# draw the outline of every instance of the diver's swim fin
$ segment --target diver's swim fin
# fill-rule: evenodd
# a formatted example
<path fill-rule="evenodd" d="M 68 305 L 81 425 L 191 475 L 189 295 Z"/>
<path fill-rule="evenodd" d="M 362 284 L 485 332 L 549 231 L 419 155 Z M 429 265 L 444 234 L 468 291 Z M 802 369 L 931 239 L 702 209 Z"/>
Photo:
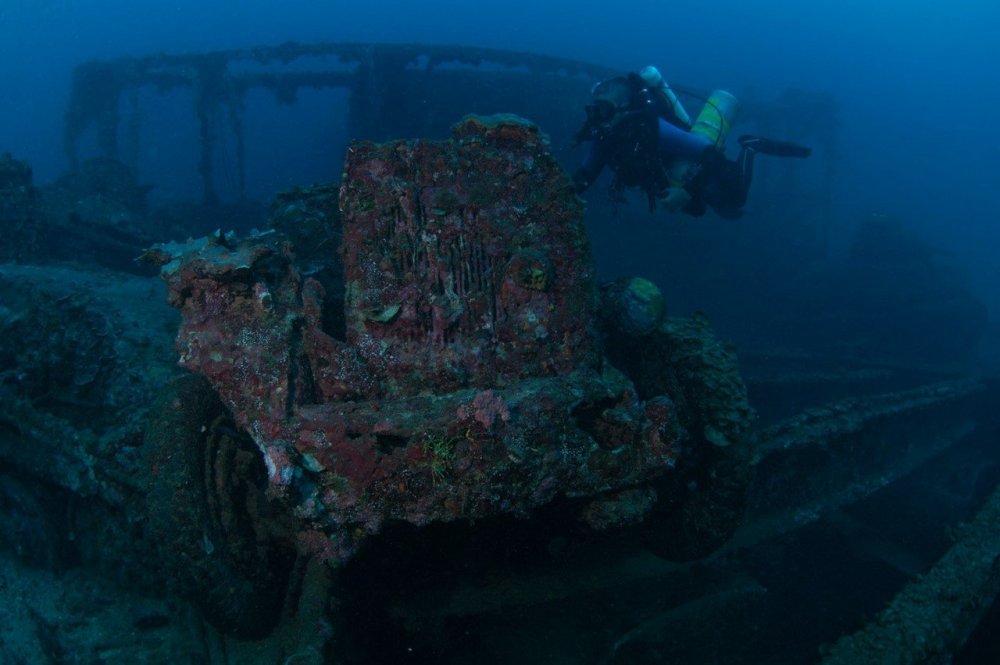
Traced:
<path fill-rule="evenodd" d="M 811 153 L 811 148 L 787 142 L 778 141 L 761 137 L 749 135 L 740 136 L 738 141 L 741 146 L 755 153 L 784 157 L 807 158 Z"/>

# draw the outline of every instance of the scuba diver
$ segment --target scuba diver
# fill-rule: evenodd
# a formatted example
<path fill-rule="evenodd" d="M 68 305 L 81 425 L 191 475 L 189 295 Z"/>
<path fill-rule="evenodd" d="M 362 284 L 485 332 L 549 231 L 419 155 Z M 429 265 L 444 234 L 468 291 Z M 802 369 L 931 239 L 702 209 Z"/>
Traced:
<path fill-rule="evenodd" d="M 669 210 L 701 217 L 709 206 L 724 218 L 741 217 L 752 179 L 755 154 L 803 158 L 811 155 L 811 149 L 795 144 L 746 135 L 739 138 L 740 152 L 736 160 L 727 159 L 722 151 L 726 136 L 740 105 L 734 96 L 720 89 L 712 93 L 698 117 L 692 122 L 678 99 L 655 67 L 649 66 L 640 72 L 611 78 L 597 84 L 592 91 L 593 102 L 586 106 L 587 120 L 576 136 L 576 143 L 589 142 L 591 147 L 584 161 L 574 174 L 573 180 L 577 193 L 585 192 L 606 166 L 614 173 L 611 189 L 613 201 L 623 201 L 625 188 L 638 188 L 646 193 L 652 211 L 658 202 Z"/>

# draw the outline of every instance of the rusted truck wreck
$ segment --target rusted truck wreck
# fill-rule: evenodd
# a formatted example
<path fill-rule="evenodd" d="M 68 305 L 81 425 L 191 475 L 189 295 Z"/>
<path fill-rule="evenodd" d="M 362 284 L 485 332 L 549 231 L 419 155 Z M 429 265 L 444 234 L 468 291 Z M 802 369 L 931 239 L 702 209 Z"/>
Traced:
<path fill-rule="evenodd" d="M 203 514 L 191 515 L 186 460 L 178 466 L 177 429 L 205 423 L 187 405 L 199 392 L 177 393 L 152 429 L 154 474 L 178 473 L 177 483 L 161 483 L 165 505 L 150 504 L 169 539 L 191 544 L 183 553 L 189 583 L 191 561 L 229 552 L 249 588 L 262 593 L 275 576 L 273 559 L 283 547 L 336 564 L 351 557 L 363 539 L 393 519 L 416 525 L 508 515 L 526 516 L 558 498 L 571 503 L 579 519 L 598 530 L 657 522 L 649 514 L 683 510 L 685 488 L 724 458 L 743 458 L 751 415 L 733 359 L 703 327 L 692 333 L 660 326 L 663 303 L 637 286 L 609 290 L 599 301 L 578 197 L 535 126 L 513 117 L 469 118 L 457 125 L 449 142 L 356 143 L 349 151 L 340 190 L 342 247 L 323 250 L 343 264 L 343 286 L 304 274 L 289 239 L 272 233 L 240 241 L 225 237 L 155 247 L 147 256 L 162 264 L 170 300 L 183 314 L 178 341 L 181 365 L 205 377 L 255 444 L 267 472 L 256 487 L 235 455 L 209 452 L 210 494 L 231 495 Z M 601 331 L 599 306 L 635 320 L 662 346 L 696 343 L 686 362 L 670 365 L 651 358 L 639 384 L 609 363 L 607 347 L 628 334 L 613 326 Z M 718 545 L 734 527 L 747 474 L 719 476 L 726 504 L 698 515 L 707 522 L 673 533 L 650 531 L 649 543 L 665 552 L 703 552 Z M 261 514 L 236 514 L 254 503 L 230 494 L 261 491 L 283 516 L 270 522 Z M 209 614 L 241 630 L 243 618 L 220 613 L 235 606 L 225 598 Z M 249 544 L 243 527 L 257 534 Z"/>

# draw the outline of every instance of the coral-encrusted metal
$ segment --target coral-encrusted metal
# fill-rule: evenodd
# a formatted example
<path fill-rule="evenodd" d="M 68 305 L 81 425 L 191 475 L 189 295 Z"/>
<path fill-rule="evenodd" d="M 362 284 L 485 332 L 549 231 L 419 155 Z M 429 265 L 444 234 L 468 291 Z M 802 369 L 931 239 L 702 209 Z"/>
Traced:
<path fill-rule="evenodd" d="M 452 142 L 411 141 L 384 144 L 358 143 L 349 150 L 341 192 L 344 237 L 343 252 L 347 300 L 348 342 L 385 375 L 380 388 L 390 394 L 415 394 L 432 386 L 435 390 L 506 385 L 526 377 L 563 374 L 595 360 L 592 269 L 587 240 L 579 220 L 582 208 L 563 172 L 548 152 L 537 127 L 508 118 L 482 119 L 473 117 L 456 126 Z"/>
<path fill-rule="evenodd" d="M 184 313 L 178 340 L 182 365 L 207 377 L 260 448 L 269 472 L 269 494 L 286 503 L 300 522 L 298 546 L 331 561 L 351 555 L 359 538 L 378 531 L 386 518 L 418 524 L 507 513 L 524 515 L 558 495 L 599 498 L 667 473 L 676 461 L 680 431 L 672 402 L 665 395 L 643 403 L 626 376 L 599 360 L 595 327 L 593 270 L 582 222 L 582 208 L 566 175 L 548 153 L 538 129 L 522 120 L 502 117 L 462 121 L 449 142 L 355 143 L 349 151 L 341 191 L 346 335 L 338 340 L 323 327 L 326 293 L 318 280 L 302 276 L 292 260 L 296 249 L 272 234 L 237 243 L 225 237 L 154 248 L 150 257 L 162 263 L 172 303 Z"/>

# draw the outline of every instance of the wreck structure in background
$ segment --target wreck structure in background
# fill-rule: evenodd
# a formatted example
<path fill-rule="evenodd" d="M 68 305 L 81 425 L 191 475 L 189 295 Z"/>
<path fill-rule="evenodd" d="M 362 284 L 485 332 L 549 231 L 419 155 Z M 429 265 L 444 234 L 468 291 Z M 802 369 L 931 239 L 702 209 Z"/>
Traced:
<path fill-rule="evenodd" d="M 178 55 L 160 55 L 87 62 L 76 67 L 66 117 L 64 148 L 74 168 L 81 163 L 78 144 L 89 129 L 96 131 L 98 156 L 120 159 L 137 168 L 141 153 L 139 139 L 143 115 L 137 92 L 148 87 L 165 94 L 177 89 L 192 90 L 199 131 L 200 155 L 198 161 L 205 203 L 217 202 L 216 173 L 217 143 L 227 134 L 234 139 L 239 195 L 245 195 L 246 171 L 244 116 L 247 93 L 258 88 L 271 92 L 280 103 L 293 104 L 302 89 L 342 88 L 351 92 L 346 124 L 348 136 L 373 140 L 403 137 L 446 137 L 449 127 L 464 113 L 513 112 L 530 118 L 552 131 L 578 115 L 592 83 L 616 72 L 606 67 L 563 58 L 482 48 L 415 45 L 329 43 L 307 44 L 288 42 L 282 45 Z"/>

